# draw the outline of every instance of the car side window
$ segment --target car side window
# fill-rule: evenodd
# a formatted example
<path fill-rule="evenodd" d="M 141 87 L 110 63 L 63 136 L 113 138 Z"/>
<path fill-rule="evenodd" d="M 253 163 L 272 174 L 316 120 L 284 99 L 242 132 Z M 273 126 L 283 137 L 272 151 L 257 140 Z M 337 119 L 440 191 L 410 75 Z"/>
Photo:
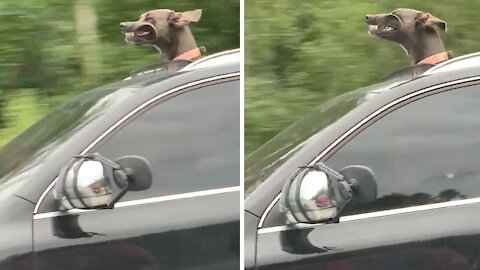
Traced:
<path fill-rule="evenodd" d="M 239 127 L 240 112 L 239 81 L 232 81 L 205 87 L 179 95 L 156 105 L 125 126 L 94 151 L 108 158 L 113 160 L 126 155 L 139 155 L 149 160 L 152 171 L 152 185 L 148 190 L 133 192 L 127 192 L 121 201 L 125 201 L 234 186 L 238 186 L 240 174 L 239 164 L 240 160 L 240 132 Z"/>
<path fill-rule="evenodd" d="M 335 152 L 324 162 L 329 166 L 338 170 L 350 165 L 366 165 L 374 171 L 378 189 L 377 199 L 370 203 L 352 206 L 341 215 L 347 215 L 394 209 L 476 197 L 480 197 L 480 86 L 469 86 L 425 97 L 408 104 L 390 113 L 368 127 Z M 267 217 L 263 227 L 284 225 L 285 221 L 276 203 Z"/>
<path fill-rule="evenodd" d="M 378 188 L 378 198 L 372 202 L 361 205 L 352 206 L 344 215 L 393 209 L 476 197 L 480 195 L 480 97 L 480 86 L 469 86 L 464 88 L 447 91 L 423 98 L 406 105 L 390 113 L 367 128 L 348 142 L 327 160 L 326 164 L 338 170 L 346 166 L 357 164 L 367 166 L 374 171 Z"/>

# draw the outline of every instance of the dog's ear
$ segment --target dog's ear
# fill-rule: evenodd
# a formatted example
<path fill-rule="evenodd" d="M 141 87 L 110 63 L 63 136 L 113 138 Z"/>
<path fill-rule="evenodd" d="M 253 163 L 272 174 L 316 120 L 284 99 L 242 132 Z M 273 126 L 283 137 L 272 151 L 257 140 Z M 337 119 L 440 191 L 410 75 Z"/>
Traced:
<path fill-rule="evenodd" d="M 435 26 L 445 32 L 447 31 L 447 23 L 444 21 L 434 16 L 429 13 L 423 13 L 417 18 L 417 22 L 421 23 L 423 25 L 431 26 Z"/>
<path fill-rule="evenodd" d="M 174 26 L 179 28 L 189 24 L 191 22 L 197 22 L 200 20 L 202 13 L 202 9 L 198 9 L 193 11 L 180 12 L 176 12 L 175 15 L 170 18 L 169 23 Z"/>

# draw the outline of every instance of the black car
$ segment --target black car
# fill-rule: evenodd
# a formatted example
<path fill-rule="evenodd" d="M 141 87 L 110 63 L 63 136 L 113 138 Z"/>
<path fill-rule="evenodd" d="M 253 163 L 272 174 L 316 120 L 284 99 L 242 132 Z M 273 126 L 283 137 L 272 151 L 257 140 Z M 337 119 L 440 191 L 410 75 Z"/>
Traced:
<path fill-rule="evenodd" d="M 20 135 L 0 150 L 0 269 L 238 269 L 240 264 L 240 211 L 240 53 L 238 49 L 209 56 L 185 65 L 178 65 L 176 70 L 158 67 L 136 72 L 126 79 L 85 93 L 60 107 Z M 144 186 L 136 184 L 132 179 L 144 181 Z"/>
<path fill-rule="evenodd" d="M 421 75 L 414 78 L 402 75 L 392 77 L 378 84 L 341 95 L 325 103 L 289 127 L 246 158 L 245 165 L 245 269 L 292 269 L 359 270 L 394 269 L 399 270 L 480 269 L 480 53 L 453 59 L 429 69 Z"/>

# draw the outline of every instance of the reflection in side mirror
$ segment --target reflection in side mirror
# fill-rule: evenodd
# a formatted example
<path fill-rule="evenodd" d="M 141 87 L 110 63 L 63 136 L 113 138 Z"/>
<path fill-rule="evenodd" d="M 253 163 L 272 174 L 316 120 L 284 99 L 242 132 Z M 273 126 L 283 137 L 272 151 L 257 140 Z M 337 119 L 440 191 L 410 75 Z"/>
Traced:
<path fill-rule="evenodd" d="M 375 199 L 377 195 L 377 188 L 374 176 L 373 171 L 367 167 L 356 165 L 347 167 L 338 172 L 321 163 L 310 166 L 300 168 L 295 174 L 290 181 L 286 183 L 282 191 L 280 202 L 280 209 L 285 213 L 288 224 L 305 223 L 317 223 L 337 219 L 344 208 L 349 204 L 364 203 Z"/>
<path fill-rule="evenodd" d="M 150 165 L 146 159 L 138 156 L 127 156 L 119 158 L 114 162 L 107 159 L 98 154 L 94 154 L 86 156 L 80 156 L 73 159 L 61 172 L 58 178 L 55 189 L 55 197 L 59 204 L 61 210 L 78 209 L 88 209 L 113 208 L 115 203 L 128 191 L 135 191 L 147 189 L 151 186 L 152 179 Z"/>

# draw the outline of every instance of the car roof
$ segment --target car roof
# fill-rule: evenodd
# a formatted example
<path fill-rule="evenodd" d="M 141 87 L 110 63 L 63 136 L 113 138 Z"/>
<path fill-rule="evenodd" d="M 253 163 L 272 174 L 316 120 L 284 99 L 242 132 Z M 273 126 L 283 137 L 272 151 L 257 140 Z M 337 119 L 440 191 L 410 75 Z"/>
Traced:
<path fill-rule="evenodd" d="M 211 55 L 206 59 L 200 59 L 191 63 L 184 67 L 172 72 L 165 72 L 164 70 L 148 72 L 138 75 L 133 76 L 128 79 L 116 82 L 84 93 L 85 96 L 94 92 L 104 92 L 105 96 L 100 95 L 101 98 L 110 100 L 110 106 L 102 111 L 101 116 L 104 120 L 106 125 L 127 114 L 148 100 L 172 89 L 194 82 L 214 77 L 230 74 L 240 74 L 240 54 L 239 50 L 232 50 Z M 101 101 L 98 106 L 103 106 Z"/>
<path fill-rule="evenodd" d="M 239 58 L 240 54 L 240 49 L 234 49 L 228 50 L 210 55 L 193 62 L 182 69 L 182 71 L 199 69 L 209 67 L 222 66 L 231 63 L 238 63 Z"/>
<path fill-rule="evenodd" d="M 111 83 L 91 90 L 85 93 L 97 91 L 105 91 L 112 99 L 116 96 L 124 96 L 126 91 L 130 93 L 129 98 L 125 99 L 114 106 L 119 108 L 118 112 L 122 114 L 123 109 L 128 110 L 137 106 L 152 97 L 161 93 L 188 83 L 212 77 L 240 72 L 240 49 L 219 52 L 187 64 L 174 71 L 168 71 L 167 73 L 161 64 L 156 64 L 139 70 L 142 70 L 122 80 Z"/>
<path fill-rule="evenodd" d="M 467 54 L 462 56 L 456 57 L 435 66 L 426 71 L 423 75 L 437 74 L 439 73 L 456 70 L 468 68 L 476 68 L 480 67 L 480 51 L 475 53 Z"/>
<path fill-rule="evenodd" d="M 398 95 L 403 95 L 405 91 L 409 92 L 409 90 L 401 91 L 397 89 L 408 89 L 412 92 L 431 85 L 444 83 L 447 82 L 480 75 L 480 52 L 478 52 L 454 58 L 434 66 L 414 66 L 399 70 L 386 77 L 381 82 L 358 89 L 357 92 L 364 92 L 367 99 L 375 98 L 380 94 L 393 91 L 398 93 Z M 417 75 L 411 75 L 414 71 Z"/>
<path fill-rule="evenodd" d="M 188 61 L 173 61 L 177 66 L 178 69 L 177 72 L 182 72 L 195 70 L 202 69 L 210 67 L 222 67 L 230 65 L 238 65 L 240 60 L 240 49 L 233 49 L 220 52 L 200 58 L 192 62 Z M 123 80 L 129 80 L 133 77 L 135 77 L 152 73 L 162 74 L 165 75 L 165 64 L 161 63 L 157 63 L 131 72 L 131 75 Z"/>

